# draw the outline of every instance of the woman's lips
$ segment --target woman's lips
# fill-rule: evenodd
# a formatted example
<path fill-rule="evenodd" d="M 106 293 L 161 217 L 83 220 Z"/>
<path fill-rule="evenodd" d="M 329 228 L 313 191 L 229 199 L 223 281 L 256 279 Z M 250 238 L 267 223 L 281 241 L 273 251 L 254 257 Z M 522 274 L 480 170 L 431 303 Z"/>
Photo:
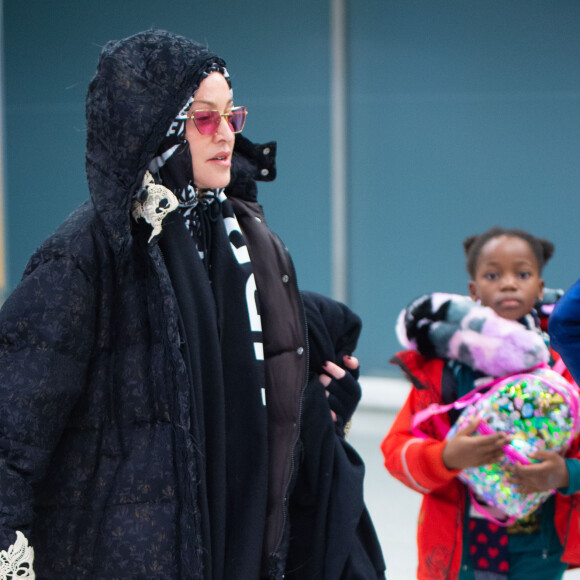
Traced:
<path fill-rule="evenodd" d="M 219 165 L 223 167 L 231 167 L 231 154 L 227 152 L 220 152 L 213 157 L 207 160 L 210 163 Z"/>

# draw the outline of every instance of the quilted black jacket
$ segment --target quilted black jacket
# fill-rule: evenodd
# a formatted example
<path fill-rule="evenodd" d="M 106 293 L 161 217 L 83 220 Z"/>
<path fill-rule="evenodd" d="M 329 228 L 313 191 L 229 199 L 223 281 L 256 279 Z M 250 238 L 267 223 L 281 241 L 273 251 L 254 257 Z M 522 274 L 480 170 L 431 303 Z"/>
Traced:
<path fill-rule="evenodd" d="M 203 565 L 208 541 L 199 515 L 204 511 L 199 482 L 203 457 L 196 434 L 197 403 L 181 351 L 176 299 L 159 245 L 147 243 L 150 232 L 135 226 L 130 215 L 131 199 L 174 116 L 198 85 L 205 63 L 216 58 L 199 45 L 161 30 L 138 34 L 122 44 L 111 42 L 103 48 L 97 72 L 88 90 L 86 167 L 90 196 L 32 256 L 21 282 L 0 311 L 0 550 L 14 543 L 16 529 L 25 534 L 35 551 L 35 569 L 38 579 L 176 579 L 207 578 Z M 282 577 L 287 539 L 286 496 L 291 483 L 294 447 L 298 436 L 301 396 L 306 383 L 307 352 L 304 319 L 293 268 L 285 247 L 267 227 L 255 196 L 255 182 L 264 171 L 274 178 L 274 144 L 255 146 L 240 137 L 232 185 L 228 190 L 247 238 L 261 299 L 267 374 L 274 393 L 269 400 L 270 484 L 265 552 L 272 577 Z M 204 339 L 195 373 L 202 377 L 221 356 L 210 294 L 200 291 L 196 298 L 200 314 L 197 331 Z"/>

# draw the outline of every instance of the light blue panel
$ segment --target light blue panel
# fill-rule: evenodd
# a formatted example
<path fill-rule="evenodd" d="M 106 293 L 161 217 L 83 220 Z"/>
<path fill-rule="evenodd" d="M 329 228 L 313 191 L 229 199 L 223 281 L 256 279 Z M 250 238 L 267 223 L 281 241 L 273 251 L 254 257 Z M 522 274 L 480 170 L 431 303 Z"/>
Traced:
<path fill-rule="evenodd" d="M 9 286 L 14 288 L 32 251 L 88 195 L 84 171 L 85 126 L 84 103 L 87 86 L 95 70 L 101 46 L 110 39 L 117 39 L 151 27 L 166 28 L 207 44 L 228 62 L 237 101 L 250 107 L 245 135 L 256 142 L 278 140 L 278 180 L 261 186 L 261 199 L 271 226 L 280 234 L 294 255 L 302 287 L 328 293 L 330 288 L 328 199 L 329 195 L 329 57 L 328 2 L 303 3 L 297 0 L 275 3 L 263 0 L 241 3 L 229 0 L 219 3 L 182 0 L 167 2 L 148 0 L 101 0 L 95 3 L 66 0 L 9 1 L 4 3 L 5 47 L 5 156 L 9 273 Z"/>
<path fill-rule="evenodd" d="M 434 1 L 430 0 L 364 0 L 351 3 L 351 66 L 350 105 L 352 253 L 351 287 L 352 305 L 365 322 L 360 351 L 367 373 L 393 373 L 387 361 L 398 348 L 393 329 L 398 311 L 419 294 L 437 290 L 465 293 L 468 280 L 464 267 L 463 238 L 496 225 L 524 228 L 557 244 L 555 256 L 544 272 L 547 286 L 567 288 L 580 274 L 578 221 L 580 173 L 580 66 L 580 5 L 577 1 L 489 0 Z"/>

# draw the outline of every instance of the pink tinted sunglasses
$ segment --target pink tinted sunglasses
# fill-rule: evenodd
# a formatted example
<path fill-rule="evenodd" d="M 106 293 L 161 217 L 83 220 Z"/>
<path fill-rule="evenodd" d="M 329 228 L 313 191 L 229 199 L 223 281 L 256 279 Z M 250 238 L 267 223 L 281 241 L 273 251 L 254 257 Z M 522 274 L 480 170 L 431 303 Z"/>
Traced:
<path fill-rule="evenodd" d="M 186 117 L 193 119 L 195 125 L 198 131 L 204 135 L 213 135 L 218 131 L 222 117 L 226 119 L 229 127 L 233 133 L 237 133 L 241 132 L 244 126 L 247 114 L 247 108 L 243 106 L 233 108 L 229 113 L 221 113 L 216 110 L 201 110 L 189 112 Z"/>

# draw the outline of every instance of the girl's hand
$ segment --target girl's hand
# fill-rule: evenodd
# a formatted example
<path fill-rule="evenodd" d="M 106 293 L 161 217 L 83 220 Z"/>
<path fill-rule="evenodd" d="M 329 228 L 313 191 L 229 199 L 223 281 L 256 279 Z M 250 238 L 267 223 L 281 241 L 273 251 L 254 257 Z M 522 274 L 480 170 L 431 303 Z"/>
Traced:
<path fill-rule="evenodd" d="M 450 470 L 474 467 L 499 462 L 504 456 L 503 447 L 509 443 L 509 438 L 503 433 L 497 432 L 490 435 L 478 435 L 472 436 L 476 431 L 481 419 L 474 416 L 464 428 L 456 432 L 454 436 L 448 441 L 443 450 L 442 459 L 445 466 Z"/>
<path fill-rule="evenodd" d="M 528 494 L 536 492 L 541 492 L 569 486 L 569 479 L 568 470 L 564 458 L 556 452 L 542 450 L 531 454 L 529 458 L 540 459 L 542 462 L 525 465 L 518 464 L 514 466 L 512 474 L 509 479 L 510 483 L 518 485 L 522 494 Z"/>
<path fill-rule="evenodd" d="M 343 356 L 343 362 L 349 372 L 332 362 L 327 361 L 323 367 L 325 374 L 319 375 L 319 380 L 326 390 L 332 418 L 340 426 L 344 426 L 350 419 L 361 397 L 361 388 L 356 378 L 359 365 L 358 358 L 351 356 Z"/>

